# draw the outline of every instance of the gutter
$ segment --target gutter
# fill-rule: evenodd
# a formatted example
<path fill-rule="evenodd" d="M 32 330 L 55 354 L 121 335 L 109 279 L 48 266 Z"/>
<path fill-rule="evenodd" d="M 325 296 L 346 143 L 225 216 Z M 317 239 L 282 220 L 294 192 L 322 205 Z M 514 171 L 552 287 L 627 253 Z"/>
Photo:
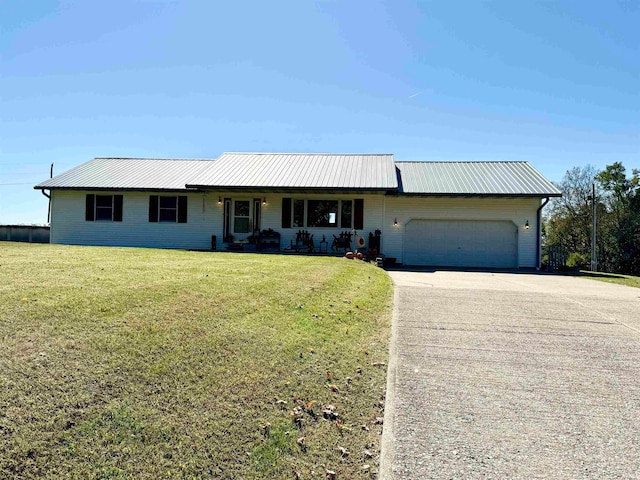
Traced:
<path fill-rule="evenodd" d="M 536 269 L 540 271 L 541 265 L 541 212 L 544 207 L 549 203 L 550 199 L 549 197 L 545 197 L 544 201 L 539 207 L 536 212 L 537 216 L 537 228 L 536 247 L 537 245 L 536 254 Z"/>

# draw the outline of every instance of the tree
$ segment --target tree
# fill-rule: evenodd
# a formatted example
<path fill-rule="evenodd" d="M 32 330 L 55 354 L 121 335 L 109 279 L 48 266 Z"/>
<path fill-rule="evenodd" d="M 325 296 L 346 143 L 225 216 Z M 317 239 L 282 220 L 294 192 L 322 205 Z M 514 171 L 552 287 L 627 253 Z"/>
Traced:
<path fill-rule="evenodd" d="M 563 197 L 553 201 L 545 223 L 545 245 L 563 245 L 573 257 L 580 259 L 581 266 L 587 266 L 591 256 L 592 204 L 590 198 L 593 182 L 596 186 L 597 241 L 598 263 L 601 270 L 621 273 L 640 274 L 640 171 L 635 169 L 629 179 L 622 163 L 616 162 L 599 172 L 592 166 L 575 167 L 567 172 L 558 186 L 563 193 Z"/>
<path fill-rule="evenodd" d="M 609 224 L 601 243 L 601 249 L 604 253 L 606 270 L 619 272 L 636 274 L 640 273 L 640 171 L 636 169 L 633 170 L 631 178 L 627 178 L 625 167 L 619 162 L 615 162 L 596 175 L 596 179 L 602 187 L 602 200 L 605 206 Z"/>
<path fill-rule="evenodd" d="M 547 245 L 562 245 L 571 253 L 578 254 L 586 259 L 590 259 L 590 253 L 592 222 L 591 203 L 589 199 L 597 170 L 592 164 L 581 167 L 576 167 L 566 172 L 562 180 L 557 186 L 562 192 L 562 197 L 553 200 L 545 226 Z"/>

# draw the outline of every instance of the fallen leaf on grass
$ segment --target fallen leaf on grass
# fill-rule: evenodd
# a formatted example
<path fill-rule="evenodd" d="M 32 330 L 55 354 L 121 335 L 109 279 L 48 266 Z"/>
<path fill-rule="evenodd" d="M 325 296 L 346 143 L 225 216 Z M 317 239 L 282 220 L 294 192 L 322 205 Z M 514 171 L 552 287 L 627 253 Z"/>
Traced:
<path fill-rule="evenodd" d="M 298 438 L 296 442 L 299 446 L 302 451 L 305 452 L 306 452 L 306 437 L 303 436 L 303 437 Z"/>
<path fill-rule="evenodd" d="M 337 420 L 336 422 L 336 426 L 342 435 L 342 432 L 346 431 L 347 432 L 351 432 L 352 430 L 351 428 L 346 425 L 343 421 Z"/>
<path fill-rule="evenodd" d="M 323 406 L 323 415 L 326 419 L 333 420 L 337 419 L 338 415 L 335 411 L 335 406 L 334 406 L 330 404 L 326 404 L 324 405 Z"/>

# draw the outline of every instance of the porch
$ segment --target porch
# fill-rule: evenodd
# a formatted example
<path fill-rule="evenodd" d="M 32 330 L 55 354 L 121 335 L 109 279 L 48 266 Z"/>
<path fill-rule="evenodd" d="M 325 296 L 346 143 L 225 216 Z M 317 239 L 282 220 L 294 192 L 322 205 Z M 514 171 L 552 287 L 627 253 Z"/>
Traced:
<path fill-rule="evenodd" d="M 298 254 L 321 256 L 344 256 L 350 252 L 355 255 L 360 254 L 364 257 L 375 259 L 380 256 L 381 232 L 377 230 L 368 234 L 368 242 L 364 236 L 358 236 L 356 231 L 343 231 L 337 234 L 331 234 L 331 239 L 324 234 L 315 239 L 315 234 L 301 229 L 296 232 L 295 239 L 290 239 L 288 244 L 282 241 L 280 232 L 270 229 L 255 232 L 245 239 L 235 240 L 231 237 L 223 238 L 220 250 L 236 252 L 265 253 Z M 211 251 L 218 251 L 218 238 L 214 234 L 211 238 Z"/>

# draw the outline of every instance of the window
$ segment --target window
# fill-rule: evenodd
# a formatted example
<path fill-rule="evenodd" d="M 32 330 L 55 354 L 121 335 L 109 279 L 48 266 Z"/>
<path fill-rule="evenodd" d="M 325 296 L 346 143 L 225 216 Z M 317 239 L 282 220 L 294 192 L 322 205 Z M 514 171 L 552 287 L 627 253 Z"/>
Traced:
<path fill-rule="evenodd" d="M 353 202 L 350 200 L 343 200 L 341 203 L 341 214 L 340 227 L 350 229 L 352 225 L 352 206 Z"/>
<path fill-rule="evenodd" d="M 293 227 L 304 227 L 304 222 L 305 200 L 294 200 L 293 213 Z"/>
<path fill-rule="evenodd" d="M 341 227 L 339 228 L 363 230 L 363 199 L 345 200 L 318 200 L 312 199 L 306 200 L 302 199 L 282 198 L 282 228 Z"/>
<path fill-rule="evenodd" d="M 95 200 L 95 220 L 107 220 L 112 221 L 113 217 L 113 195 L 96 195 Z"/>
<path fill-rule="evenodd" d="M 337 226 L 338 200 L 307 200 L 307 227 L 333 227 Z"/>
<path fill-rule="evenodd" d="M 159 222 L 177 222 L 177 197 L 163 197 L 159 197 Z"/>
<path fill-rule="evenodd" d="M 165 196 L 151 195 L 149 203 L 149 222 L 187 223 L 187 196 Z"/>
<path fill-rule="evenodd" d="M 121 222 L 123 213 L 123 195 L 104 195 L 86 194 L 85 221 L 112 221 Z"/>

